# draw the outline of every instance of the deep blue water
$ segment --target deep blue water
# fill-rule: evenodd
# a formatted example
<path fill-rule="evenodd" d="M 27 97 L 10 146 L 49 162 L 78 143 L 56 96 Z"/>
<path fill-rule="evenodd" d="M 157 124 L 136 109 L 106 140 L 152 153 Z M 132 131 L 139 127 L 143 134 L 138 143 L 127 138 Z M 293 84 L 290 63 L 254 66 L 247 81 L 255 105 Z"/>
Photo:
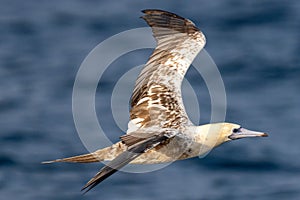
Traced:
<path fill-rule="evenodd" d="M 300 67 L 299 63 L 300 39 L 300 2 L 296 0 L 284 1 L 279 0 L 249 1 L 230 0 L 216 1 L 158 2 L 134 0 L 118 1 L 34 1 L 0 0 L 0 6 L 0 183 L 1 196 L 10 199 L 261 199 L 265 200 L 284 199 L 300 199 L 300 122 Z M 240 140 L 226 144 L 214 150 L 203 159 L 196 158 L 177 162 L 165 168 L 151 173 L 133 174 L 120 172 L 111 177 L 85 196 L 81 196 L 80 189 L 95 173 L 103 164 L 63 164 L 41 165 L 41 161 L 80 154 L 87 152 L 76 131 L 72 114 L 72 90 L 76 74 L 83 59 L 96 45 L 110 36 L 126 30 L 145 26 L 140 11 L 147 8 L 158 8 L 168 10 L 189 18 L 204 32 L 207 38 L 206 48 L 218 66 L 226 88 L 227 102 L 227 112 L 226 121 L 239 123 L 248 128 L 269 132 L 270 138 Z M 101 80 L 102 89 L 97 90 L 96 104 L 98 117 L 107 130 L 111 132 L 110 138 L 115 142 L 122 133 L 113 120 L 110 108 L 110 93 L 115 83 L 111 76 L 120 76 L 120 68 L 126 69 L 146 61 L 151 51 L 145 50 L 123 56 Z M 201 101 L 201 123 L 207 123 L 210 118 L 209 94 L 200 78 L 194 78 L 192 69 L 187 75 L 191 84 L 204 92 L 199 94 Z"/>

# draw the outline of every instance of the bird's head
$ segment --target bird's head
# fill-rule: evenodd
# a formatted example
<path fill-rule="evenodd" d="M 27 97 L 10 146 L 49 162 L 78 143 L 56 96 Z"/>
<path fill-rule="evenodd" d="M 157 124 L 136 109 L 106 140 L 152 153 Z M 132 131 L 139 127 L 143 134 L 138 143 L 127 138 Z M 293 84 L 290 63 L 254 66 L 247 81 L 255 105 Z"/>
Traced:
<path fill-rule="evenodd" d="M 244 129 L 241 125 L 230 123 L 221 123 L 221 130 L 220 135 L 221 139 L 225 142 L 227 141 L 240 139 L 244 138 L 255 137 L 266 137 L 269 135 L 263 132 L 249 130 L 245 128 Z"/>
<path fill-rule="evenodd" d="M 200 130 L 199 129 L 199 133 L 200 131 L 202 138 L 200 139 L 210 146 L 214 146 L 215 147 L 225 142 L 244 138 L 255 137 L 265 137 L 269 136 L 266 133 L 262 132 L 254 131 L 246 129 L 237 124 L 229 123 L 216 123 L 212 124 L 209 124 L 201 126 L 199 126 Z"/>

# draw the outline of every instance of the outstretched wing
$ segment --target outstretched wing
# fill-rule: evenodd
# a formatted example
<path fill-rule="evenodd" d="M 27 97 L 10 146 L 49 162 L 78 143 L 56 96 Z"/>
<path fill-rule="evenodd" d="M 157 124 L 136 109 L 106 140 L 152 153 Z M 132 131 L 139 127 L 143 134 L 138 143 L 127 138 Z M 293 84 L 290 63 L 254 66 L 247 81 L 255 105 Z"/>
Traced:
<path fill-rule="evenodd" d="M 137 79 L 136 84 L 131 99 L 131 107 L 130 116 L 131 120 L 128 125 L 128 129 L 127 133 L 137 130 L 139 128 L 144 128 L 154 126 L 162 127 L 177 128 L 181 125 L 190 123 L 183 104 L 181 94 L 181 84 L 185 74 L 190 65 L 196 56 L 205 45 L 205 37 L 199 29 L 189 20 L 169 12 L 158 10 L 144 10 L 145 15 L 142 17 L 152 29 L 153 35 L 157 42 L 157 46 Z"/>
<path fill-rule="evenodd" d="M 146 134 L 135 132 L 122 136 L 121 137 L 122 142 L 128 146 L 128 150 L 122 153 L 101 169 L 81 190 L 86 190 L 85 193 L 92 189 L 94 187 L 126 165 L 139 156 L 149 150 L 168 140 L 169 139 L 174 137 L 178 132 L 174 130 L 164 130 L 160 132 L 149 132 Z"/>

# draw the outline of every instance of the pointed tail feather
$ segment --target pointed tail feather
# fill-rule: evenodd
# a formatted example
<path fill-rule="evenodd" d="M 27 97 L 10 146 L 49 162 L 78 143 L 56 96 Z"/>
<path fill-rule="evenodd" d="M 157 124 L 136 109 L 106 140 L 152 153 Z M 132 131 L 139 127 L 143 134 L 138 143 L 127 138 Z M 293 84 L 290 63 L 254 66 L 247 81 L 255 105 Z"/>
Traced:
<path fill-rule="evenodd" d="M 113 159 L 118 155 L 124 151 L 126 150 L 126 146 L 120 142 L 117 143 L 107 148 L 100 149 L 92 153 L 85 154 L 71 157 L 53 160 L 51 161 L 46 161 L 42 162 L 42 164 L 46 164 L 59 162 L 63 162 L 82 163 L 87 163 L 104 161 L 104 160 L 108 161 Z"/>
<path fill-rule="evenodd" d="M 58 162 L 67 162 L 80 163 L 84 163 L 99 162 L 103 160 L 103 158 L 102 158 L 94 152 L 94 153 L 85 154 L 77 156 L 70 157 L 66 158 L 58 159 L 50 161 L 46 161 L 42 162 L 42 164 L 46 164 Z"/>

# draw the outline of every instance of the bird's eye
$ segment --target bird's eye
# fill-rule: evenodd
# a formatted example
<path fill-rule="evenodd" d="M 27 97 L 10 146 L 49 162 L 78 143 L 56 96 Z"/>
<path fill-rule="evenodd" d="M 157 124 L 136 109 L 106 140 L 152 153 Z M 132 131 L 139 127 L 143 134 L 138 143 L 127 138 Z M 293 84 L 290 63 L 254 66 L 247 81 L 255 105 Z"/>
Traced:
<path fill-rule="evenodd" d="M 236 133 L 240 131 L 240 128 L 235 128 L 231 131 L 234 133 Z"/>

